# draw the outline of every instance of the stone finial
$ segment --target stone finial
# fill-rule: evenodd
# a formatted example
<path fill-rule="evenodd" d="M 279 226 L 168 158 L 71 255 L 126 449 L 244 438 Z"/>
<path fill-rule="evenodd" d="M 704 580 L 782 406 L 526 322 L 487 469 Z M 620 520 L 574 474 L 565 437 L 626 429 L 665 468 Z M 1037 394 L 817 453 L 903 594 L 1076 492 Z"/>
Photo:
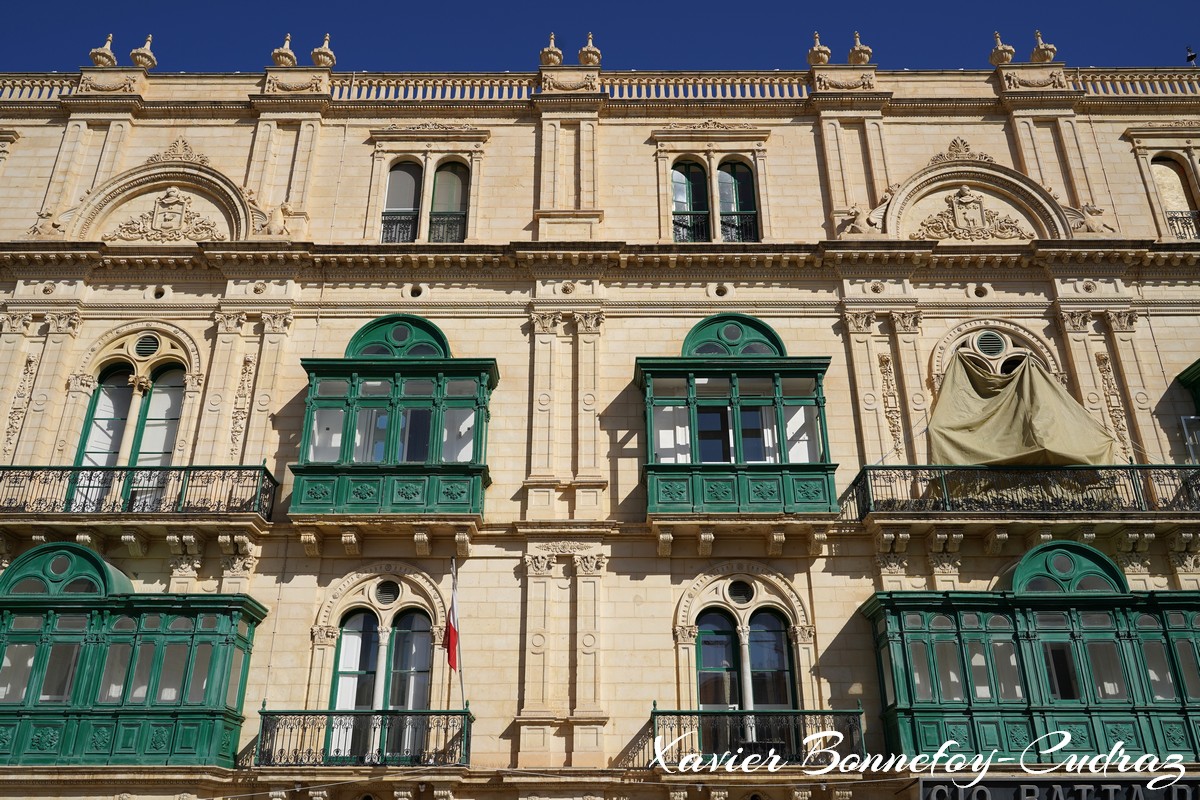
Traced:
<path fill-rule="evenodd" d="M 994 33 L 995 45 L 989 57 L 990 63 L 995 66 L 999 66 L 1007 64 L 1011 62 L 1015 55 L 1015 48 L 1002 42 L 998 31 Z"/>
<path fill-rule="evenodd" d="M 143 69 L 151 69 L 157 66 L 157 61 L 151 50 L 152 35 L 148 35 L 145 43 L 143 47 L 134 49 L 130 52 L 130 56 L 135 65 Z"/>
<path fill-rule="evenodd" d="M 821 45 L 818 32 L 814 32 L 814 46 L 807 52 L 807 60 L 810 66 L 815 66 L 828 64 L 831 56 L 831 51 L 828 47 Z"/>
<path fill-rule="evenodd" d="M 1044 63 L 1053 61 L 1055 57 L 1057 49 L 1054 45 L 1045 43 L 1044 44 L 1040 30 L 1035 30 L 1036 45 L 1030 57 L 1031 62 L 1038 63 Z"/>
<path fill-rule="evenodd" d="M 579 62 L 581 66 L 598 67 L 601 63 L 601 51 L 593 45 L 593 34 L 589 31 L 586 45 L 578 51 Z"/>
<path fill-rule="evenodd" d="M 333 51 L 329 48 L 330 34 L 326 33 L 324 37 L 323 44 L 319 47 L 312 50 L 310 55 L 315 66 L 326 68 L 332 68 L 336 63 L 336 59 Z"/>
<path fill-rule="evenodd" d="M 849 52 L 848 59 L 848 63 L 852 65 L 865 65 L 870 63 L 872 57 L 873 51 L 870 47 L 861 43 L 859 31 L 854 31 L 854 45 Z"/>
<path fill-rule="evenodd" d="M 555 46 L 555 34 L 551 32 L 549 38 L 549 45 L 540 51 L 540 64 L 543 66 L 558 66 L 562 64 L 563 56 L 562 51 Z"/>
<path fill-rule="evenodd" d="M 285 35 L 285 39 L 282 46 L 273 50 L 271 56 L 274 64 L 278 67 L 294 67 L 298 64 L 295 54 L 290 48 L 290 42 L 291 38 L 290 33 Z"/>
<path fill-rule="evenodd" d="M 98 67 L 116 67 L 116 59 L 114 54 L 111 49 L 113 35 L 109 33 L 103 46 L 90 50 L 89 55 L 94 65 Z"/>

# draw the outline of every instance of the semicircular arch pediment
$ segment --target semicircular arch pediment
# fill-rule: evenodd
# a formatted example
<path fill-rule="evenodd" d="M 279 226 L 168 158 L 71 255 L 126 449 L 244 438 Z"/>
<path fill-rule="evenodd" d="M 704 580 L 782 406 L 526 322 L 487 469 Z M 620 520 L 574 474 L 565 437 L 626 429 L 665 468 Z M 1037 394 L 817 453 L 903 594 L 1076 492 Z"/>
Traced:
<path fill-rule="evenodd" d="M 71 215 L 66 227 L 66 238 L 74 240 L 140 243 L 185 243 L 203 241 L 234 241 L 247 239 L 261 223 L 260 216 L 232 180 L 212 167 L 196 162 L 159 161 L 141 165 L 117 175 L 91 192 Z"/>
<path fill-rule="evenodd" d="M 963 244 L 1000 241 L 1028 241 L 1034 239 L 1073 239 L 1071 223 L 1060 205 L 1048 191 L 1017 170 L 988 161 L 976 160 L 950 160 L 932 164 L 914 174 L 894 192 L 886 210 L 883 227 L 893 238 L 931 240 Z"/>

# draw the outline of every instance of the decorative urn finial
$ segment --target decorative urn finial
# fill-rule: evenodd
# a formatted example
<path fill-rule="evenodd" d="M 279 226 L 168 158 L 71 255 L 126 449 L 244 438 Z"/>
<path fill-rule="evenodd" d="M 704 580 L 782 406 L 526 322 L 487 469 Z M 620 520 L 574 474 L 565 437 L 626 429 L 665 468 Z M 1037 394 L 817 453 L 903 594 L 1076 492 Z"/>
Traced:
<path fill-rule="evenodd" d="M 828 64 L 831 56 L 831 51 L 828 47 L 821 45 L 818 32 L 814 32 L 814 46 L 807 52 L 807 60 L 809 65 L 815 66 Z"/>
<path fill-rule="evenodd" d="M 331 68 L 336 65 L 336 59 L 333 51 L 329 48 L 330 34 L 325 33 L 323 44 L 319 47 L 311 51 L 311 57 L 314 65 L 318 67 Z"/>
<path fill-rule="evenodd" d="M 549 38 L 549 45 L 540 51 L 540 64 L 543 66 L 558 66 L 562 64 L 563 56 L 562 51 L 555 46 L 555 34 L 551 32 Z"/>
<path fill-rule="evenodd" d="M 146 69 L 151 69 L 157 66 L 157 61 L 151 50 L 152 35 L 148 35 L 145 43 L 143 47 L 134 49 L 130 53 L 130 57 L 136 66 Z"/>
<path fill-rule="evenodd" d="M 851 49 L 848 56 L 848 63 L 852 65 L 865 65 L 870 63 L 873 52 L 872 48 L 861 43 L 859 31 L 854 31 L 854 45 Z"/>
<path fill-rule="evenodd" d="M 107 37 L 103 46 L 90 50 L 89 55 L 94 65 L 98 67 L 112 67 L 116 66 L 116 59 L 114 54 L 111 49 L 113 36 L 110 32 Z"/>
<path fill-rule="evenodd" d="M 587 39 L 587 44 L 578 51 L 579 63 L 583 66 L 598 67 L 601 63 L 601 51 L 593 45 L 593 34 L 589 31 Z"/>
<path fill-rule="evenodd" d="M 995 45 L 989 57 L 990 63 L 995 66 L 999 66 L 1007 64 L 1011 62 L 1015 55 L 1015 49 L 1010 45 L 1005 44 L 1001 41 L 1000 34 L 994 31 Z"/>
<path fill-rule="evenodd" d="M 1044 63 L 1053 61 L 1055 57 L 1057 49 L 1054 45 L 1043 42 L 1040 30 L 1035 30 L 1036 45 L 1031 55 L 1030 60 L 1035 63 Z"/>
<path fill-rule="evenodd" d="M 298 64 L 295 54 L 290 48 L 290 42 L 291 38 L 290 33 L 285 35 L 285 39 L 282 46 L 273 50 L 271 56 L 274 64 L 278 67 L 294 67 Z"/>

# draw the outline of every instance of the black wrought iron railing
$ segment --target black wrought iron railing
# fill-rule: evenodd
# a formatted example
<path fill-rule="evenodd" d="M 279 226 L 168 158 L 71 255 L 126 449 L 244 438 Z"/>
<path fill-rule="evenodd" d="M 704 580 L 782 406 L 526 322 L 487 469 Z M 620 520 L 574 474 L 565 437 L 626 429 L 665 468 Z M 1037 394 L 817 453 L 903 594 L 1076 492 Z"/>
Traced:
<path fill-rule="evenodd" d="M 418 215 L 417 212 L 384 211 L 382 215 L 382 231 L 381 242 L 385 244 L 390 243 L 407 243 L 416 241 Z"/>
<path fill-rule="evenodd" d="M 460 243 L 465 241 L 466 235 L 466 226 L 467 214 L 458 212 L 430 212 L 430 232 L 429 241 L 437 243 Z"/>
<path fill-rule="evenodd" d="M 709 228 L 709 212 L 675 212 L 672 217 L 673 231 L 673 238 L 675 242 L 706 242 L 711 241 L 711 234 Z"/>
<path fill-rule="evenodd" d="M 470 739 L 473 717 L 469 711 L 260 711 L 261 725 L 256 762 L 259 766 L 344 766 L 367 765 L 393 766 L 402 765 L 427 766 L 468 765 L 470 758 Z"/>
<path fill-rule="evenodd" d="M 201 514 L 210 513 L 257 513 L 265 519 L 270 519 L 278 483 L 265 467 L 226 466 L 161 467 L 56 467 L 0 466 L 0 514 L 31 513 Z"/>
<path fill-rule="evenodd" d="M 782 763 L 816 765 L 828 762 L 831 752 L 842 756 L 863 754 L 861 711 L 770 710 L 740 711 L 655 710 L 651 714 L 651 725 L 655 744 L 652 765 L 656 762 L 666 766 L 678 764 L 685 755 L 697 755 L 706 761 L 715 758 L 719 762 L 742 750 L 739 759 L 751 754 L 768 757 L 773 753 Z"/>
<path fill-rule="evenodd" d="M 850 489 L 859 520 L 872 513 L 978 512 L 994 513 L 1133 512 L 1200 512 L 1200 466 L 1171 465 L 992 467 L 931 465 L 927 466 L 869 466 L 860 471 Z"/>
<path fill-rule="evenodd" d="M 723 212 L 720 217 L 722 238 L 726 242 L 756 242 L 760 240 L 758 228 L 757 212 L 751 211 L 749 212 Z"/>
<path fill-rule="evenodd" d="M 1188 211 L 1166 211 L 1168 228 L 1173 235 L 1180 239 L 1195 239 L 1200 238 L 1200 230 L 1198 230 L 1198 222 L 1200 222 L 1200 211 Z"/>

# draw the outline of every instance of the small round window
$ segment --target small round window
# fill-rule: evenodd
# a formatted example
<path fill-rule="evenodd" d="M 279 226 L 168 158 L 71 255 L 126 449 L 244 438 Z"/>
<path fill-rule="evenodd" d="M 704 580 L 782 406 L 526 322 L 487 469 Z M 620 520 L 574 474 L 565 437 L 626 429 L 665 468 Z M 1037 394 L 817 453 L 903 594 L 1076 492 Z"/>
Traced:
<path fill-rule="evenodd" d="M 389 336 L 392 340 L 398 344 L 403 344 L 409 340 L 412 334 L 412 330 L 408 325 L 402 324 L 397 324 L 390 329 Z"/>
<path fill-rule="evenodd" d="M 382 605 L 390 605 L 398 600 L 400 593 L 400 587 L 395 581 L 389 580 L 383 580 L 376 587 L 375 594 L 376 600 Z"/>
<path fill-rule="evenodd" d="M 150 335 L 144 335 L 137 340 L 134 348 L 136 355 L 142 358 L 146 358 L 156 353 L 160 346 L 159 340 L 156 336 Z"/>
<path fill-rule="evenodd" d="M 737 342 L 741 340 L 743 334 L 740 326 L 731 323 L 724 326 L 721 331 L 722 338 L 730 342 Z"/>
<path fill-rule="evenodd" d="M 59 555 L 52 559 L 48 566 L 48 571 L 52 576 L 61 577 L 71 568 L 71 559 L 64 555 Z"/>
<path fill-rule="evenodd" d="M 754 598 L 754 587 L 745 581 L 736 580 L 730 583 L 728 591 L 730 597 L 735 603 L 744 604 L 748 603 Z"/>
<path fill-rule="evenodd" d="M 1057 573 L 1064 576 L 1069 574 L 1073 569 L 1074 564 L 1071 558 L 1067 554 L 1060 553 L 1053 556 L 1050 561 L 1051 568 Z"/>

